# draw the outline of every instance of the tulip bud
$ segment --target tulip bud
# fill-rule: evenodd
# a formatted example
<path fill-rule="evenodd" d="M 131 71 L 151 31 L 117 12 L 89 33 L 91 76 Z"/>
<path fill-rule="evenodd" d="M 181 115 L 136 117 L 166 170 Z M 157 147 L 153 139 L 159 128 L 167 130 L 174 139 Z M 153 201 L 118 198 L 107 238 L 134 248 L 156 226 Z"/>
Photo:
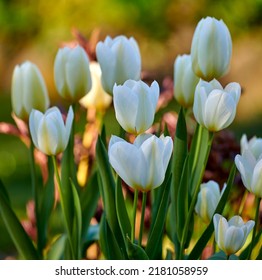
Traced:
<path fill-rule="evenodd" d="M 221 197 L 223 190 L 220 194 L 220 189 L 218 184 L 214 181 L 211 180 L 206 183 L 201 184 L 200 189 L 200 190 L 195 208 L 196 213 L 198 214 L 205 223 L 209 223 L 211 220 L 219 201 Z M 225 184 L 223 189 L 224 190 L 226 185 Z"/>
<path fill-rule="evenodd" d="M 73 48 L 66 47 L 59 49 L 55 59 L 54 66 L 54 78 L 56 87 L 59 95 L 73 103 L 77 102 L 81 98 L 88 92 L 90 91 L 92 84 L 91 75 L 89 67 L 89 59 L 86 53 L 82 47 L 77 46 Z"/>
<path fill-rule="evenodd" d="M 243 154 L 245 150 L 250 150 L 250 151 L 256 159 L 256 160 L 260 158 L 261 158 L 262 154 L 262 138 L 257 138 L 256 136 L 252 137 L 248 142 L 247 137 L 245 134 L 241 137 L 240 145 L 241 147 L 241 154 Z"/>
<path fill-rule="evenodd" d="M 49 109 L 44 114 L 37 110 L 32 110 L 29 120 L 29 127 L 33 142 L 37 149 L 44 153 L 48 155 L 56 155 L 64 151 L 68 143 L 74 116 L 72 108 L 70 107 L 67 117 L 66 123 L 64 123 L 61 113 L 57 107 L 53 107 Z"/>
<path fill-rule="evenodd" d="M 141 58 L 139 48 L 137 43 L 135 39 L 131 37 L 129 39 L 124 36 L 118 36 L 113 39 L 108 36 L 104 42 L 100 42 L 97 44 L 96 51 L 97 58 L 102 70 L 102 84 L 105 91 L 112 94 L 114 84 L 123 84 L 126 80 L 130 79 L 135 80 L 139 80 L 141 73 Z"/>
<path fill-rule="evenodd" d="M 96 62 L 91 62 L 90 64 L 90 68 L 92 80 L 92 87 L 90 91 L 79 101 L 81 105 L 88 109 L 89 108 L 94 108 L 100 111 L 104 111 L 107 107 L 109 107 L 112 101 L 112 97 L 104 91 L 104 90 L 101 83 L 101 70 L 100 65 Z"/>
<path fill-rule="evenodd" d="M 196 88 L 195 93 L 195 97 L 194 101 L 193 108 L 194 115 L 198 123 L 204 126 L 210 131 L 215 132 L 223 129 L 229 126 L 233 121 L 235 117 L 236 113 L 236 108 L 239 101 L 241 89 L 239 83 L 231 83 L 227 85 L 224 89 L 218 81 L 214 79 L 210 82 L 206 82 L 202 80 L 200 80 Z"/>
<path fill-rule="evenodd" d="M 150 87 L 142 81 L 127 80 L 124 84 L 119 86 L 115 85 L 113 89 L 113 100 L 116 114 L 116 118 L 121 126 L 129 133 L 139 134 L 144 132 L 151 126 L 153 122 L 159 95 L 159 85 L 155 80 Z"/>
<path fill-rule="evenodd" d="M 216 213 L 213 218 L 214 227 L 215 233 L 215 239 L 217 244 L 220 249 L 224 251 L 228 256 L 235 253 L 242 248 L 245 243 L 248 236 L 255 224 L 255 222 L 251 220 L 246 223 L 245 224 L 240 216 L 234 216 L 228 221 L 222 216 Z"/>
<path fill-rule="evenodd" d="M 236 155 L 235 160 L 235 164 L 241 175 L 241 178 L 244 185 L 248 190 L 249 191 L 254 194 L 258 197 L 262 198 L 262 159 L 261 155 L 257 160 L 250 150 L 245 150 L 242 155 Z"/>
<path fill-rule="evenodd" d="M 177 57 L 174 64 L 174 94 L 175 98 L 181 106 L 185 107 L 186 108 L 190 107 L 193 105 L 195 89 L 199 79 L 195 74 L 192 69 L 191 56 L 189 55 L 183 55 Z"/>
<path fill-rule="evenodd" d="M 229 30 L 223 21 L 214 18 L 208 17 L 199 22 L 194 33 L 192 42 L 191 49 L 192 62 L 193 70 L 197 76 L 205 80 L 209 81 L 213 79 L 217 79 L 224 75 L 228 71 L 232 53 L 232 42 Z"/>
<path fill-rule="evenodd" d="M 161 185 L 165 177 L 166 170 L 172 153 L 173 146 L 171 137 L 167 136 L 167 137 L 162 136 L 159 138 L 154 135 L 148 134 L 140 134 L 135 140 L 133 144 L 131 144 L 116 136 L 112 136 L 109 143 L 109 160 L 112 166 L 121 178 L 132 188 L 146 192 L 155 188 Z"/>
<path fill-rule="evenodd" d="M 12 78 L 11 94 L 12 106 L 14 112 L 16 116 L 25 121 L 28 121 L 29 116 L 33 108 L 41 111 L 45 111 L 49 106 L 49 99 L 47 89 L 42 75 L 37 66 L 31 62 L 27 61 L 22 64 L 15 67 Z"/>

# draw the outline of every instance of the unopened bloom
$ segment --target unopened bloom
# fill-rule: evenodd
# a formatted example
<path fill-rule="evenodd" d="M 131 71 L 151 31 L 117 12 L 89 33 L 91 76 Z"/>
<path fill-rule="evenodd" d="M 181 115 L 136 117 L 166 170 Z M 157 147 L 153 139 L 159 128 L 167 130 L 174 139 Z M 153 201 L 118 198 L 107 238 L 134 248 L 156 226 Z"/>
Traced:
<path fill-rule="evenodd" d="M 101 70 L 100 65 L 96 62 L 91 62 L 90 64 L 90 68 L 92 80 L 92 87 L 90 91 L 79 101 L 81 105 L 82 105 L 86 108 L 94 108 L 100 111 L 102 111 L 109 107 L 112 101 L 112 96 L 111 96 L 105 92 L 102 86 L 101 81 Z"/>
<path fill-rule="evenodd" d="M 28 121 L 29 116 L 33 108 L 41 111 L 45 111 L 49 106 L 49 100 L 47 88 L 44 80 L 42 75 L 40 71 L 36 65 L 28 61 L 16 66 L 13 72 L 12 80 L 11 93 L 12 107 L 14 112 L 16 116 L 25 121 Z"/>
<path fill-rule="evenodd" d="M 139 134 L 145 132 L 152 124 L 154 120 L 154 117 L 159 96 L 159 85 L 155 80 L 150 87 L 144 82 L 142 81 L 127 80 L 123 85 L 115 85 L 113 89 L 113 101 L 117 120 L 122 127 L 129 133 Z"/>
<path fill-rule="evenodd" d="M 211 220 L 217 206 L 221 197 L 223 191 L 226 185 L 225 184 L 221 193 L 220 190 L 218 183 L 212 180 L 211 180 L 206 183 L 201 184 L 200 189 L 200 190 L 195 208 L 196 213 L 198 214 L 205 223 L 209 223 Z"/>
<path fill-rule="evenodd" d="M 160 186 L 164 179 L 166 171 L 172 152 L 173 146 L 171 137 L 167 136 L 167 137 L 162 136 L 158 138 L 154 135 L 148 134 L 140 134 L 135 140 L 133 144 L 129 143 L 122 139 L 116 136 L 112 136 L 109 143 L 109 160 L 112 166 L 121 178 L 131 187 L 145 192 L 151 190 Z"/>
<path fill-rule="evenodd" d="M 68 100 L 72 102 L 77 102 L 81 98 L 88 92 L 90 91 L 92 84 L 91 75 L 89 67 L 89 59 L 86 53 L 83 48 L 78 45 L 74 48 L 65 47 L 58 50 L 55 60 L 54 65 L 54 78 L 56 87 L 59 95 Z"/>
<path fill-rule="evenodd" d="M 57 107 L 53 107 L 49 109 L 44 114 L 37 110 L 32 110 L 30 115 L 29 122 L 30 131 L 34 145 L 42 152 L 48 155 L 56 155 L 59 153 L 64 151 L 68 143 L 74 116 L 72 108 L 70 107 L 67 117 L 66 123 L 64 123 L 61 113 Z"/>
<path fill-rule="evenodd" d="M 241 175 L 241 178 L 244 185 L 250 192 L 261 198 L 262 198 L 262 159 L 261 155 L 257 160 L 256 158 L 252 153 L 250 150 L 245 150 L 242 155 L 236 155 L 235 159 L 235 163 Z"/>
<path fill-rule="evenodd" d="M 252 137 L 248 142 L 247 137 L 244 133 L 244 135 L 242 135 L 240 142 L 241 150 L 241 154 L 243 154 L 245 150 L 250 150 L 250 151 L 254 156 L 257 160 L 258 159 L 262 156 L 262 138 L 257 138 L 256 136 Z"/>
<path fill-rule="evenodd" d="M 231 58 L 232 54 L 232 40 L 228 29 L 223 20 L 219 20 L 210 17 L 206 17 L 199 22 L 194 33 L 191 48 L 191 52 L 193 69 L 197 76 L 205 80 L 209 81 L 215 78 L 217 79 L 224 75 L 228 71 Z"/>
<path fill-rule="evenodd" d="M 228 256 L 235 253 L 242 248 L 245 243 L 248 236 L 255 224 L 253 220 L 248 221 L 245 224 L 240 216 L 234 216 L 228 221 L 222 216 L 216 213 L 213 218 L 214 227 L 215 233 L 215 239 L 217 244 L 220 249 L 224 251 Z"/>
<path fill-rule="evenodd" d="M 192 69 L 191 55 L 184 55 L 180 56 L 180 54 L 176 59 L 174 65 L 174 94 L 175 98 L 181 106 L 182 106 L 186 108 L 190 107 L 193 105 L 195 89 L 197 84 L 200 78 L 196 76 Z"/>
<path fill-rule="evenodd" d="M 100 42 L 97 44 L 96 51 L 97 59 L 101 67 L 102 73 L 102 84 L 105 91 L 112 94 L 114 84 L 123 84 L 126 80 L 130 79 L 135 80 L 139 80 L 141 75 L 141 58 L 139 49 L 138 45 L 136 41 L 133 37 L 129 38 L 122 36 L 118 36 L 113 39 L 111 37 L 107 36 L 104 42 Z"/>
<path fill-rule="evenodd" d="M 210 131 L 215 132 L 223 129 L 229 126 L 233 121 L 235 117 L 237 105 L 240 99 L 241 89 L 239 83 L 229 83 L 224 89 L 218 81 L 214 79 L 210 82 L 206 82 L 202 80 L 200 80 L 196 88 L 195 93 L 195 97 L 194 101 L 193 108 L 194 115 L 198 123 L 204 126 Z"/>

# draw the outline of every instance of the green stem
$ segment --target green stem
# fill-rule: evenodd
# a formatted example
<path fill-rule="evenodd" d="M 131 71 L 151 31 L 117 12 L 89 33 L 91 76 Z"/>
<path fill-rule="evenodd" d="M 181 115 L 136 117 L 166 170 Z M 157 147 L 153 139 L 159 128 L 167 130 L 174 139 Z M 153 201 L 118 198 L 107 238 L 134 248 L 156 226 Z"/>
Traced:
<path fill-rule="evenodd" d="M 144 220 L 145 214 L 146 204 L 147 196 L 147 192 L 143 192 L 142 202 L 142 206 L 141 215 L 140 225 L 139 240 L 138 245 L 141 246 L 142 242 L 143 231 L 144 227 Z"/>
<path fill-rule="evenodd" d="M 35 206 L 34 209 L 36 222 L 37 232 L 37 247 L 39 255 L 42 256 L 43 245 L 42 238 L 42 232 L 40 228 L 40 213 L 39 208 L 40 210 L 39 199 L 39 190 L 37 182 L 36 168 L 34 154 L 34 146 L 31 138 L 30 150 L 29 148 L 30 156 L 30 169 L 31 175 L 32 189 L 32 193 L 34 201 Z"/>
<path fill-rule="evenodd" d="M 138 190 L 135 190 L 134 195 L 133 207 L 132 218 L 132 224 L 131 239 L 132 243 L 134 243 L 135 239 L 135 233 L 136 217 L 137 204 L 138 200 Z"/>
<path fill-rule="evenodd" d="M 250 246 L 248 255 L 247 259 L 249 260 L 251 257 L 252 251 L 254 246 L 255 236 L 259 223 L 259 214 L 261 198 L 257 197 L 256 200 L 257 205 L 256 206 L 255 223 L 252 234 L 252 237 Z"/>
<path fill-rule="evenodd" d="M 68 217 L 67 212 L 65 208 L 65 198 L 63 194 L 61 180 L 59 174 L 57 165 L 56 158 L 55 156 L 52 156 L 53 165 L 54 165 L 55 176 L 58 184 L 58 188 L 61 204 L 62 211 L 64 216 L 65 224 L 66 229 L 70 246 L 72 257 L 74 259 L 75 259 L 72 238 L 69 221 L 70 218 Z"/>
<path fill-rule="evenodd" d="M 189 225 L 193 214 L 196 202 L 200 187 L 201 183 L 204 173 L 209 156 L 211 148 L 214 135 L 212 132 L 209 132 L 209 136 L 207 149 L 204 162 L 202 167 L 201 170 L 200 175 L 197 182 L 190 205 L 188 214 L 183 231 L 181 242 L 180 241 L 181 247 L 179 257 L 179 259 L 183 259 L 184 249 L 185 244 L 186 242 Z"/>
<path fill-rule="evenodd" d="M 193 158 L 192 167 L 192 174 L 196 173 L 195 172 L 196 167 L 200 151 L 202 137 L 204 129 L 202 125 L 197 124 L 198 128 L 196 144 Z"/>
<path fill-rule="evenodd" d="M 72 180 L 73 181 L 75 186 L 78 186 L 77 178 L 76 173 L 76 169 L 74 155 L 74 144 L 75 126 L 75 117 L 76 105 L 75 103 L 71 105 L 73 110 L 74 116 L 72 124 L 70 136 L 68 145 L 70 150 L 69 155 L 70 172 L 69 176 Z"/>

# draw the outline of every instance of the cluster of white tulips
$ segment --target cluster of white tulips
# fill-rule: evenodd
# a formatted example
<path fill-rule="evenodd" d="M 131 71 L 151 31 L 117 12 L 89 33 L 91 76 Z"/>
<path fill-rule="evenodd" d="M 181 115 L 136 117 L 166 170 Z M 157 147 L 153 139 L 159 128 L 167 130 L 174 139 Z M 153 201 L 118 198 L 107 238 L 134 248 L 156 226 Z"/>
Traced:
<path fill-rule="evenodd" d="M 261 231 L 258 231 L 260 202 L 262 195 L 262 140 L 255 137 L 250 140 L 244 135 L 241 140 L 241 154 L 235 157 L 228 180 L 221 189 L 216 181 L 203 182 L 203 177 L 211 148 L 214 133 L 229 127 L 235 117 L 241 93 L 241 86 L 236 81 L 223 86 L 218 80 L 229 71 L 232 49 L 232 42 L 229 30 L 223 21 L 208 17 L 199 22 L 193 36 L 190 54 L 178 55 L 174 63 L 174 96 L 180 107 L 174 140 L 169 136 L 167 131 L 154 134 L 148 132 L 154 123 L 156 109 L 161 92 L 157 81 L 148 84 L 141 80 L 141 57 L 139 47 L 135 39 L 119 36 L 113 39 L 109 37 L 97 44 L 96 51 L 97 61 L 90 62 L 86 51 L 79 45 L 73 48 L 66 47 L 59 49 L 54 62 L 54 80 L 58 94 L 70 103 L 66 121 L 57 107 L 51 107 L 45 82 L 37 66 L 28 61 L 15 68 L 12 81 L 12 105 L 14 114 L 28 124 L 31 138 L 32 179 L 38 240 L 33 243 L 22 229 L 17 218 L 10 214 L 11 209 L 6 200 L 1 199 L 3 205 L 0 209 L 18 251 L 23 258 L 49 258 L 51 253 L 45 253 L 57 243 L 47 238 L 48 220 L 55 204 L 49 201 L 49 210 L 45 210 L 45 204 L 52 196 L 45 190 L 37 185 L 35 170 L 34 147 L 52 159 L 54 170 L 49 176 L 55 175 L 59 192 L 65 231 L 56 239 L 65 246 L 58 258 L 71 259 L 80 259 L 91 243 L 98 242 L 105 259 L 199 259 L 213 234 L 220 253 L 215 245 L 211 259 L 231 258 L 250 259 L 261 258 L 261 247 L 257 253 L 254 249 L 259 243 Z M 76 163 L 74 156 L 75 117 L 79 103 L 88 109 L 95 108 L 104 112 L 111 104 L 112 99 L 116 119 L 122 129 L 120 135 L 106 136 L 106 128 L 103 128 L 97 140 L 93 176 L 85 188 L 79 186 L 76 177 Z M 228 220 L 222 215 L 234 182 L 236 167 L 239 171 L 246 190 L 256 197 L 256 211 L 254 220 L 248 220 L 239 213 Z M 103 202 L 103 214 L 99 224 L 95 239 L 90 223 L 91 217 L 96 208 L 99 196 Z M 190 145 L 188 145 L 187 120 L 190 116 L 196 120 L 196 129 Z M 150 192 L 151 225 L 147 232 L 144 228 L 144 222 L 147 198 Z M 130 212 L 123 190 L 123 181 L 133 193 L 133 207 Z M 203 223 L 204 233 L 200 236 L 194 234 L 194 222 L 197 216 Z M 167 235 L 174 246 L 170 249 L 163 249 L 163 235 Z M 139 193 L 142 193 L 141 214 L 138 215 Z M 60 167 L 56 158 L 59 153 L 63 153 Z M 140 216 L 140 228 L 136 231 L 136 225 Z M 193 249 L 190 245 L 193 237 L 196 238 Z M 14 225 L 9 228 L 8 221 Z"/>

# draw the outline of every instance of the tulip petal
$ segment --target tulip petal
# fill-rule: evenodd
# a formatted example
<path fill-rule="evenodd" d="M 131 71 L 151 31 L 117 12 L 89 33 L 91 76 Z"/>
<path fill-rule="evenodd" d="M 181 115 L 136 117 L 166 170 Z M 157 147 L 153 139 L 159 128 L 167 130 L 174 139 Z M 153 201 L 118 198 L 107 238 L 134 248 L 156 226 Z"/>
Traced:
<path fill-rule="evenodd" d="M 145 186 L 145 175 L 146 163 L 144 158 L 141 152 L 138 148 L 131 144 L 124 141 L 118 141 L 110 145 L 109 154 L 109 160 L 112 166 L 119 175 L 126 183 L 128 185 L 133 188 L 143 189 Z"/>
<path fill-rule="evenodd" d="M 230 125 L 234 118 L 236 113 L 236 104 L 234 100 L 230 94 L 229 93 L 218 90 L 213 90 L 208 97 L 205 106 L 204 118 L 205 122 L 205 126 L 211 131 L 217 131 L 222 129 L 225 128 Z"/>
<path fill-rule="evenodd" d="M 33 109 L 30 115 L 29 120 L 29 125 L 31 137 L 35 146 L 39 149 L 38 138 L 38 128 L 42 119 L 44 115 L 40 111 L 36 110 Z"/>
<path fill-rule="evenodd" d="M 250 191 L 256 195 L 257 196 L 261 198 L 262 198 L 262 159 L 256 163 L 256 164 L 254 168 L 253 173 L 251 185 Z"/>
<path fill-rule="evenodd" d="M 122 86 L 114 86 L 113 91 L 113 100 L 115 109 L 116 117 L 116 118 L 121 126 L 128 132 L 137 134 L 136 121 L 136 113 L 138 109 L 138 98 L 136 94 L 134 92 L 124 85 Z"/>
<path fill-rule="evenodd" d="M 246 240 L 245 241 L 243 229 L 238 227 L 232 226 L 230 226 L 226 232 L 225 237 L 225 242 L 224 249 L 225 251 L 228 255 L 236 253 L 237 251 L 241 249 L 241 248 L 244 244 Z"/>
<path fill-rule="evenodd" d="M 89 60 L 87 55 L 82 47 L 78 46 L 70 52 L 67 63 L 66 64 L 66 79 L 68 83 L 69 93 L 70 91 L 72 100 L 78 100 L 88 92 L 90 91 L 91 87 L 91 75 L 89 67 Z"/>
<path fill-rule="evenodd" d="M 48 155 L 55 155 L 60 152 L 60 149 L 58 149 L 59 136 L 57 132 L 57 129 L 53 122 L 47 122 L 45 117 L 41 119 L 37 132 L 38 136 L 38 143 L 41 150 L 43 152 Z"/>
<path fill-rule="evenodd" d="M 163 181 L 164 180 L 165 172 L 163 164 L 163 153 L 164 147 L 163 142 L 154 135 L 145 141 L 144 141 L 140 148 L 141 148 L 143 154 L 146 160 L 147 170 L 147 179 L 146 186 L 150 189 L 158 187 Z"/>

